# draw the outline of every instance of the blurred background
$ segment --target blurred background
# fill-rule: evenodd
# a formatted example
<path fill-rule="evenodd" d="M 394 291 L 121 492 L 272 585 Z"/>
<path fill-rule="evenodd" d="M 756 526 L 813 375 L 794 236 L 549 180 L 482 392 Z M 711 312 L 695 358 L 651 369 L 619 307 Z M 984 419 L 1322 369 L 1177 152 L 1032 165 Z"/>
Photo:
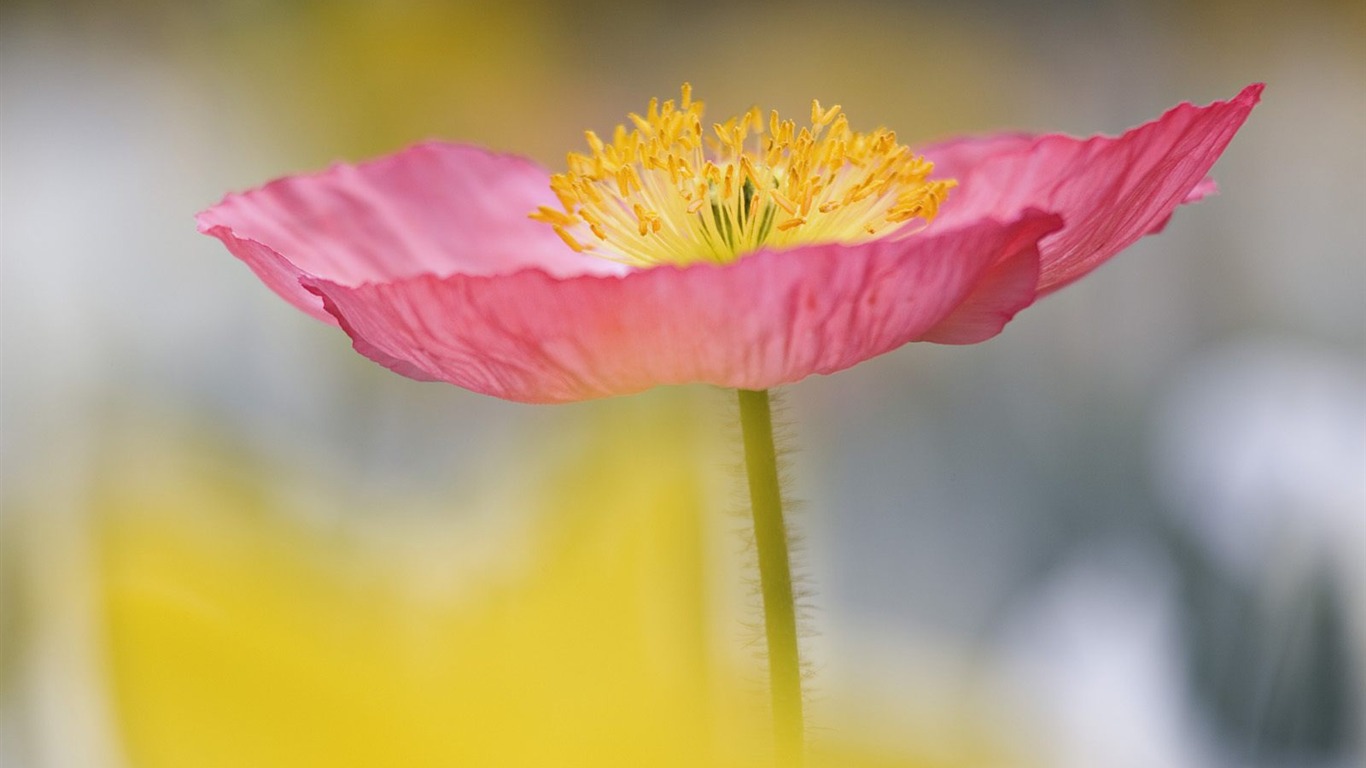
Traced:
<path fill-rule="evenodd" d="M 1024 312 L 993 342 L 961 349 L 916 344 L 832 377 L 815 377 L 785 389 L 792 483 L 805 543 L 814 750 L 821 765 L 1177 768 L 1361 765 L 1366 677 L 1366 6 L 1352 2 L 841 2 L 438 3 L 413 0 L 57 2 L 0 5 L 0 320 L 3 324 L 0 555 L 0 764 L 12 767 L 750 764 L 763 749 L 763 704 L 729 394 L 697 386 L 569 406 L 527 407 L 395 376 L 351 352 L 347 338 L 281 302 L 191 220 L 228 191 L 438 136 L 526 154 L 556 169 L 587 127 L 602 131 L 689 79 L 717 117 L 758 104 L 803 114 L 811 97 L 843 105 L 857 129 L 887 124 L 907 141 L 1002 129 L 1112 133 L 1155 117 L 1178 101 L 1209 102 L 1265 80 L 1267 95 L 1213 172 L 1223 190 L 1080 283 Z"/>

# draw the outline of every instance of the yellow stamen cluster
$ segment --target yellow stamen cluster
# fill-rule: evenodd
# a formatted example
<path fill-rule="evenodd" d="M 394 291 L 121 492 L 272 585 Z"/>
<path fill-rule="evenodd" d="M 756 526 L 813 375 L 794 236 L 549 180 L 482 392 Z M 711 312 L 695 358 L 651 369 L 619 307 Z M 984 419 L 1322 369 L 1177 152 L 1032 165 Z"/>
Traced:
<path fill-rule="evenodd" d="M 618 124 L 609 144 L 590 131 L 586 133 L 590 153 L 569 153 L 566 172 L 552 176 L 551 185 L 564 210 L 541 207 L 530 218 L 550 224 L 569 247 L 640 266 L 708 261 L 724 263 L 765 246 L 779 247 L 818 242 L 853 242 L 908 233 L 910 220 L 931 221 L 955 181 L 927 179 L 934 165 L 897 142 L 895 132 L 880 128 L 868 134 L 851 131 L 839 105 L 826 109 L 813 100 L 810 127 L 799 128 L 773 111 L 766 122 L 759 107 L 704 130 L 702 102 L 691 99 L 691 86 L 684 84 L 680 102 L 652 100 L 645 115 L 630 114 L 633 130 Z"/>

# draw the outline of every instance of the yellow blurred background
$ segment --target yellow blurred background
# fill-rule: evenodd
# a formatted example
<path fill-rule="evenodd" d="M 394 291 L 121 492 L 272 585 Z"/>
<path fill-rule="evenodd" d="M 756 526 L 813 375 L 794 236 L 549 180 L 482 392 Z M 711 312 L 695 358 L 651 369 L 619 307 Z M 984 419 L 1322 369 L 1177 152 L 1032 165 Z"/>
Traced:
<path fill-rule="evenodd" d="M 193 225 L 192 215 L 231 190 L 437 136 L 525 154 L 557 169 L 565 152 L 688 79 L 716 116 L 760 104 L 801 113 L 811 98 L 842 104 L 857 128 L 891 125 L 905 141 L 1000 129 L 1116 133 L 1186 99 L 1204 103 L 1266 80 L 1267 96 L 1214 172 L 1223 190 L 1081 283 L 1025 312 L 997 340 L 971 348 L 916 347 L 786 389 L 792 487 L 802 506 L 814 762 L 832 766 L 1040 766 L 1142 768 L 1358 765 L 1366 752 L 1366 14 L 1360 3 L 1180 2 L 606 2 L 56 2 L 0 5 L 0 473 L 0 765 L 10 767 L 762 765 L 767 727 L 729 397 L 700 386 L 564 407 L 524 407 L 394 376 L 352 353 L 343 334 L 296 313 Z"/>

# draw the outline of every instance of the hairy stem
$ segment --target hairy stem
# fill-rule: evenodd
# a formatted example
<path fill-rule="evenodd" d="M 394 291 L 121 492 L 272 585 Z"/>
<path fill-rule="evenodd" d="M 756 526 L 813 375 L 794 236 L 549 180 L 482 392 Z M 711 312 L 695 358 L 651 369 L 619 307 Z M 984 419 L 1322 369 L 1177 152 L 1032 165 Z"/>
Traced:
<path fill-rule="evenodd" d="M 759 565 L 769 666 L 772 708 L 778 761 L 785 768 L 801 765 L 804 747 L 803 702 L 795 607 L 788 547 L 788 536 L 783 513 L 768 391 L 738 390 L 747 472 Z"/>

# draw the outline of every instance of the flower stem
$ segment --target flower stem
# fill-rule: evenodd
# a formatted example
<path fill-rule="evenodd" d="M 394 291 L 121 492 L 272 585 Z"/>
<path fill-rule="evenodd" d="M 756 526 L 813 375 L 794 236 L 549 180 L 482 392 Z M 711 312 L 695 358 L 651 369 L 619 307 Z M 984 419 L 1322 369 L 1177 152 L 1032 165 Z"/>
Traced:
<path fill-rule="evenodd" d="M 747 472 L 759 565 L 769 666 L 770 687 L 778 764 L 786 768 L 801 765 L 804 749 L 803 702 L 795 607 L 788 547 L 788 534 L 784 520 L 768 391 L 738 391 Z"/>

